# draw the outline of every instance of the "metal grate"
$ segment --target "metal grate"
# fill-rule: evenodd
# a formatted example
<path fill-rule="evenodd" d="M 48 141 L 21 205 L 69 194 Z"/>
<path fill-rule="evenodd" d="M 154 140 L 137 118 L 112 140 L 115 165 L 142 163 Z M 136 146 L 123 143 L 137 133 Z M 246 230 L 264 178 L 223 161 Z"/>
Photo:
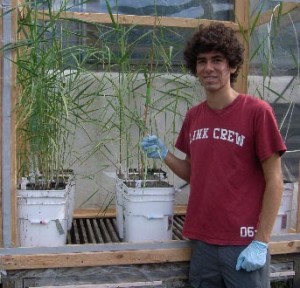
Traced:
<path fill-rule="evenodd" d="M 82 244 L 105 243 L 113 243 L 122 242 L 118 235 L 116 221 L 116 217 L 106 217 L 102 218 L 78 218 L 73 220 L 72 227 L 68 233 L 67 240 L 67 244 Z M 181 215 L 175 215 L 173 219 L 173 240 L 186 240 L 182 235 L 183 224 L 185 216 Z"/>

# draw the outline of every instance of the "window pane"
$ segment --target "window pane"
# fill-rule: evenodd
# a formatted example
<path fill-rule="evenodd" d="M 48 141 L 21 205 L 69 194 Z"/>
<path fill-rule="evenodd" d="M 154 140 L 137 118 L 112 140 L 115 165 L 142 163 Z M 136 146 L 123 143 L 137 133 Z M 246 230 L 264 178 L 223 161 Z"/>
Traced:
<path fill-rule="evenodd" d="M 231 22 L 234 18 L 234 0 L 142 0 L 122 0 L 118 1 L 112 0 L 108 0 L 109 5 L 112 13 L 143 16 L 143 15 L 154 16 L 176 17 L 201 19 L 227 20 Z M 108 13 L 108 8 L 105 0 L 89 0 L 71 9 L 74 10 L 84 12 L 104 13 Z"/>
<path fill-rule="evenodd" d="M 271 76 L 278 75 L 298 75 L 299 58 L 300 20 L 300 9 L 296 9 L 290 13 L 274 18 L 269 23 L 256 27 L 254 32 L 251 37 L 250 47 L 251 54 L 250 56 L 251 62 L 250 66 L 251 70 L 251 74 L 261 75 L 263 74 Z"/>
<path fill-rule="evenodd" d="M 186 43 L 186 39 L 190 37 L 195 29 L 186 28 L 154 27 L 120 25 L 117 30 L 110 25 L 83 24 L 86 32 L 86 36 L 85 40 L 88 46 L 98 49 L 100 54 L 90 58 L 88 62 L 91 66 L 90 69 L 102 69 L 103 66 L 109 65 L 116 68 L 121 62 L 138 67 L 147 64 L 151 64 L 153 68 L 163 70 L 167 69 L 178 70 L 182 69 L 183 53 L 183 49 Z M 102 55 L 107 54 L 104 58 L 98 55 Z"/>

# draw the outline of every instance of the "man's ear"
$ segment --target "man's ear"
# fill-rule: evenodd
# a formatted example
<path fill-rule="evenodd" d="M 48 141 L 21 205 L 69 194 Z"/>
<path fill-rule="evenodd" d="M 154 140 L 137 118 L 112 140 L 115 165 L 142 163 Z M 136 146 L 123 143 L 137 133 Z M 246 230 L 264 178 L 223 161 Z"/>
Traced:
<path fill-rule="evenodd" d="M 233 74 L 236 72 L 237 68 L 238 67 L 233 67 L 235 68 L 230 68 L 230 73 Z"/>

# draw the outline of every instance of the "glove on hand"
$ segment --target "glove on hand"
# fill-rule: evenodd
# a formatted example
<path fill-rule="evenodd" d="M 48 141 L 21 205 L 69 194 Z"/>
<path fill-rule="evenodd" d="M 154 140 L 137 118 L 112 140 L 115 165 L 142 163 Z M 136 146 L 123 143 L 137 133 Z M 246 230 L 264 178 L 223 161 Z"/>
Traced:
<path fill-rule="evenodd" d="M 145 137 L 144 137 L 140 144 L 142 149 L 146 153 L 147 157 L 156 159 L 160 159 L 164 160 L 168 152 L 168 150 L 162 141 L 155 135 L 150 135 Z"/>
<path fill-rule="evenodd" d="M 268 245 L 265 243 L 258 241 L 254 240 L 241 252 L 238 258 L 236 266 L 236 270 L 244 269 L 249 272 L 252 271 L 256 270 L 264 266 L 266 262 L 266 258 L 268 249 Z"/>

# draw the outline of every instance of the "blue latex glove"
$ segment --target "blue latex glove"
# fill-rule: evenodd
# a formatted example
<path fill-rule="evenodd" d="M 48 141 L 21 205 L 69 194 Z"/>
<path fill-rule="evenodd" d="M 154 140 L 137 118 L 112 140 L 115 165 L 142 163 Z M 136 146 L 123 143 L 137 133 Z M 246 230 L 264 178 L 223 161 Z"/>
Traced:
<path fill-rule="evenodd" d="M 236 270 L 244 269 L 249 272 L 252 271 L 256 270 L 263 267 L 265 265 L 268 249 L 268 245 L 265 243 L 258 241 L 254 240 L 241 252 L 238 258 L 236 266 Z"/>
<path fill-rule="evenodd" d="M 155 135 L 149 135 L 145 137 L 144 137 L 140 144 L 142 149 L 146 153 L 147 157 L 156 159 L 160 159 L 164 160 L 168 152 L 168 150 L 162 141 Z"/>

